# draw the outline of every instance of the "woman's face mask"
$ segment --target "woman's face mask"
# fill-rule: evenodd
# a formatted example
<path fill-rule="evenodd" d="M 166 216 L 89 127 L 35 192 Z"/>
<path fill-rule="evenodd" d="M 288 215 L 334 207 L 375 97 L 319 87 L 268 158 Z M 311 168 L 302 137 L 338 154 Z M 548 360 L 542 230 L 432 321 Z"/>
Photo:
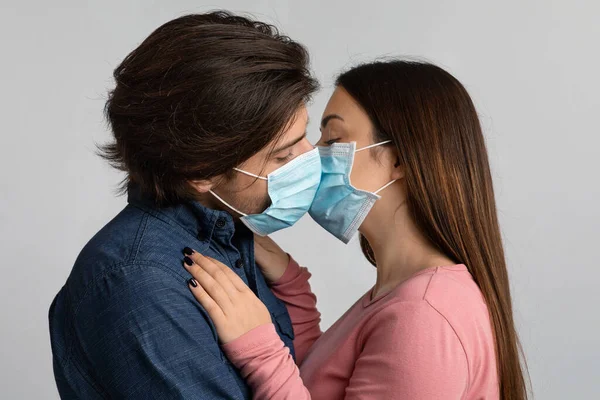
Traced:
<path fill-rule="evenodd" d="M 392 180 L 373 192 L 363 190 L 353 187 L 350 181 L 350 176 L 354 162 L 355 154 L 368 149 L 386 144 L 391 141 L 385 141 L 379 143 L 356 149 L 356 143 L 334 143 L 327 147 L 318 147 L 321 160 L 322 175 L 321 182 L 309 211 L 310 216 L 322 227 L 344 243 L 348 242 L 353 237 L 375 203 L 380 198 L 379 193 L 396 181 Z"/>

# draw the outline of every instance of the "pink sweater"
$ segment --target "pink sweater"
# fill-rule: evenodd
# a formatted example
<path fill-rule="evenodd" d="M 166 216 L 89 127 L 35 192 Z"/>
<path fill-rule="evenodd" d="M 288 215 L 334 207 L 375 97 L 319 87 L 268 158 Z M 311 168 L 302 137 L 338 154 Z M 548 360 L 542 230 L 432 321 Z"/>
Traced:
<path fill-rule="evenodd" d="M 294 328 L 297 366 L 276 333 L 273 324 L 262 325 L 233 341 L 223 346 L 226 354 L 252 388 L 256 399 L 321 399 L 325 400 L 348 399 L 409 399 L 413 400 L 452 399 L 499 399 L 493 336 L 487 309 L 479 289 L 464 265 L 432 268 L 420 271 L 391 291 L 371 300 L 371 290 L 363 296 L 323 335 L 319 329 L 320 315 L 316 308 L 316 298 L 309 288 L 309 271 L 292 260 L 283 277 L 271 287 L 273 291 L 287 306 Z"/>

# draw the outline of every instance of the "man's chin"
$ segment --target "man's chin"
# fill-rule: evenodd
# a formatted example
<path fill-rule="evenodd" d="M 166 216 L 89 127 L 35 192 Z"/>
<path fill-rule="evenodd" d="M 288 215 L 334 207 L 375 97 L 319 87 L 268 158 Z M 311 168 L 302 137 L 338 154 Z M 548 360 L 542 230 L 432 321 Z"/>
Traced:
<path fill-rule="evenodd" d="M 251 215 L 256 214 L 260 214 L 262 213 L 271 206 L 272 203 L 270 199 L 269 199 L 261 205 L 259 206 L 250 207 L 247 209 L 251 209 L 254 211 L 247 214 Z"/>

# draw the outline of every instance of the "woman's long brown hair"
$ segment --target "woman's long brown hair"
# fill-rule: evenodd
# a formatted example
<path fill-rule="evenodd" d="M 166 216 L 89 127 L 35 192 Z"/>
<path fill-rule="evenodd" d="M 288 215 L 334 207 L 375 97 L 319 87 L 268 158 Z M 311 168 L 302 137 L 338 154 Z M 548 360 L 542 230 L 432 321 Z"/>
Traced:
<path fill-rule="evenodd" d="M 527 398 L 527 387 L 521 363 L 521 349 L 514 323 L 509 282 L 500 232 L 486 147 L 479 120 L 473 103 L 463 85 L 445 70 L 427 63 L 397 60 L 364 64 L 342 74 L 337 81 L 366 111 L 374 126 L 375 143 L 390 139 L 397 150 L 400 165 L 404 166 L 408 209 L 423 234 L 440 250 L 455 262 L 465 264 L 482 292 L 488 308 L 494 333 L 500 395 L 501 399 L 519 400 Z M 376 264 L 373 252 L 365 238 L 361 236 L 361 248 L 371 263 Z"/>

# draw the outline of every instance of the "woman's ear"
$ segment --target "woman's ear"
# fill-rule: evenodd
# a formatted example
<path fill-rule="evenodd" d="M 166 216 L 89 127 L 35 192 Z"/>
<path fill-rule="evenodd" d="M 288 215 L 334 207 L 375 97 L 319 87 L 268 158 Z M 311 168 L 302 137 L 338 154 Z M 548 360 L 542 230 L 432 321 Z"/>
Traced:
<path fill-rule="evenodd" d="M 398 156 L 396 159 L 392 173 L 392 179 L 395 180 L 399 180 L 405 177 L 405 171 L 403 166 L 401 166 Z"/>

